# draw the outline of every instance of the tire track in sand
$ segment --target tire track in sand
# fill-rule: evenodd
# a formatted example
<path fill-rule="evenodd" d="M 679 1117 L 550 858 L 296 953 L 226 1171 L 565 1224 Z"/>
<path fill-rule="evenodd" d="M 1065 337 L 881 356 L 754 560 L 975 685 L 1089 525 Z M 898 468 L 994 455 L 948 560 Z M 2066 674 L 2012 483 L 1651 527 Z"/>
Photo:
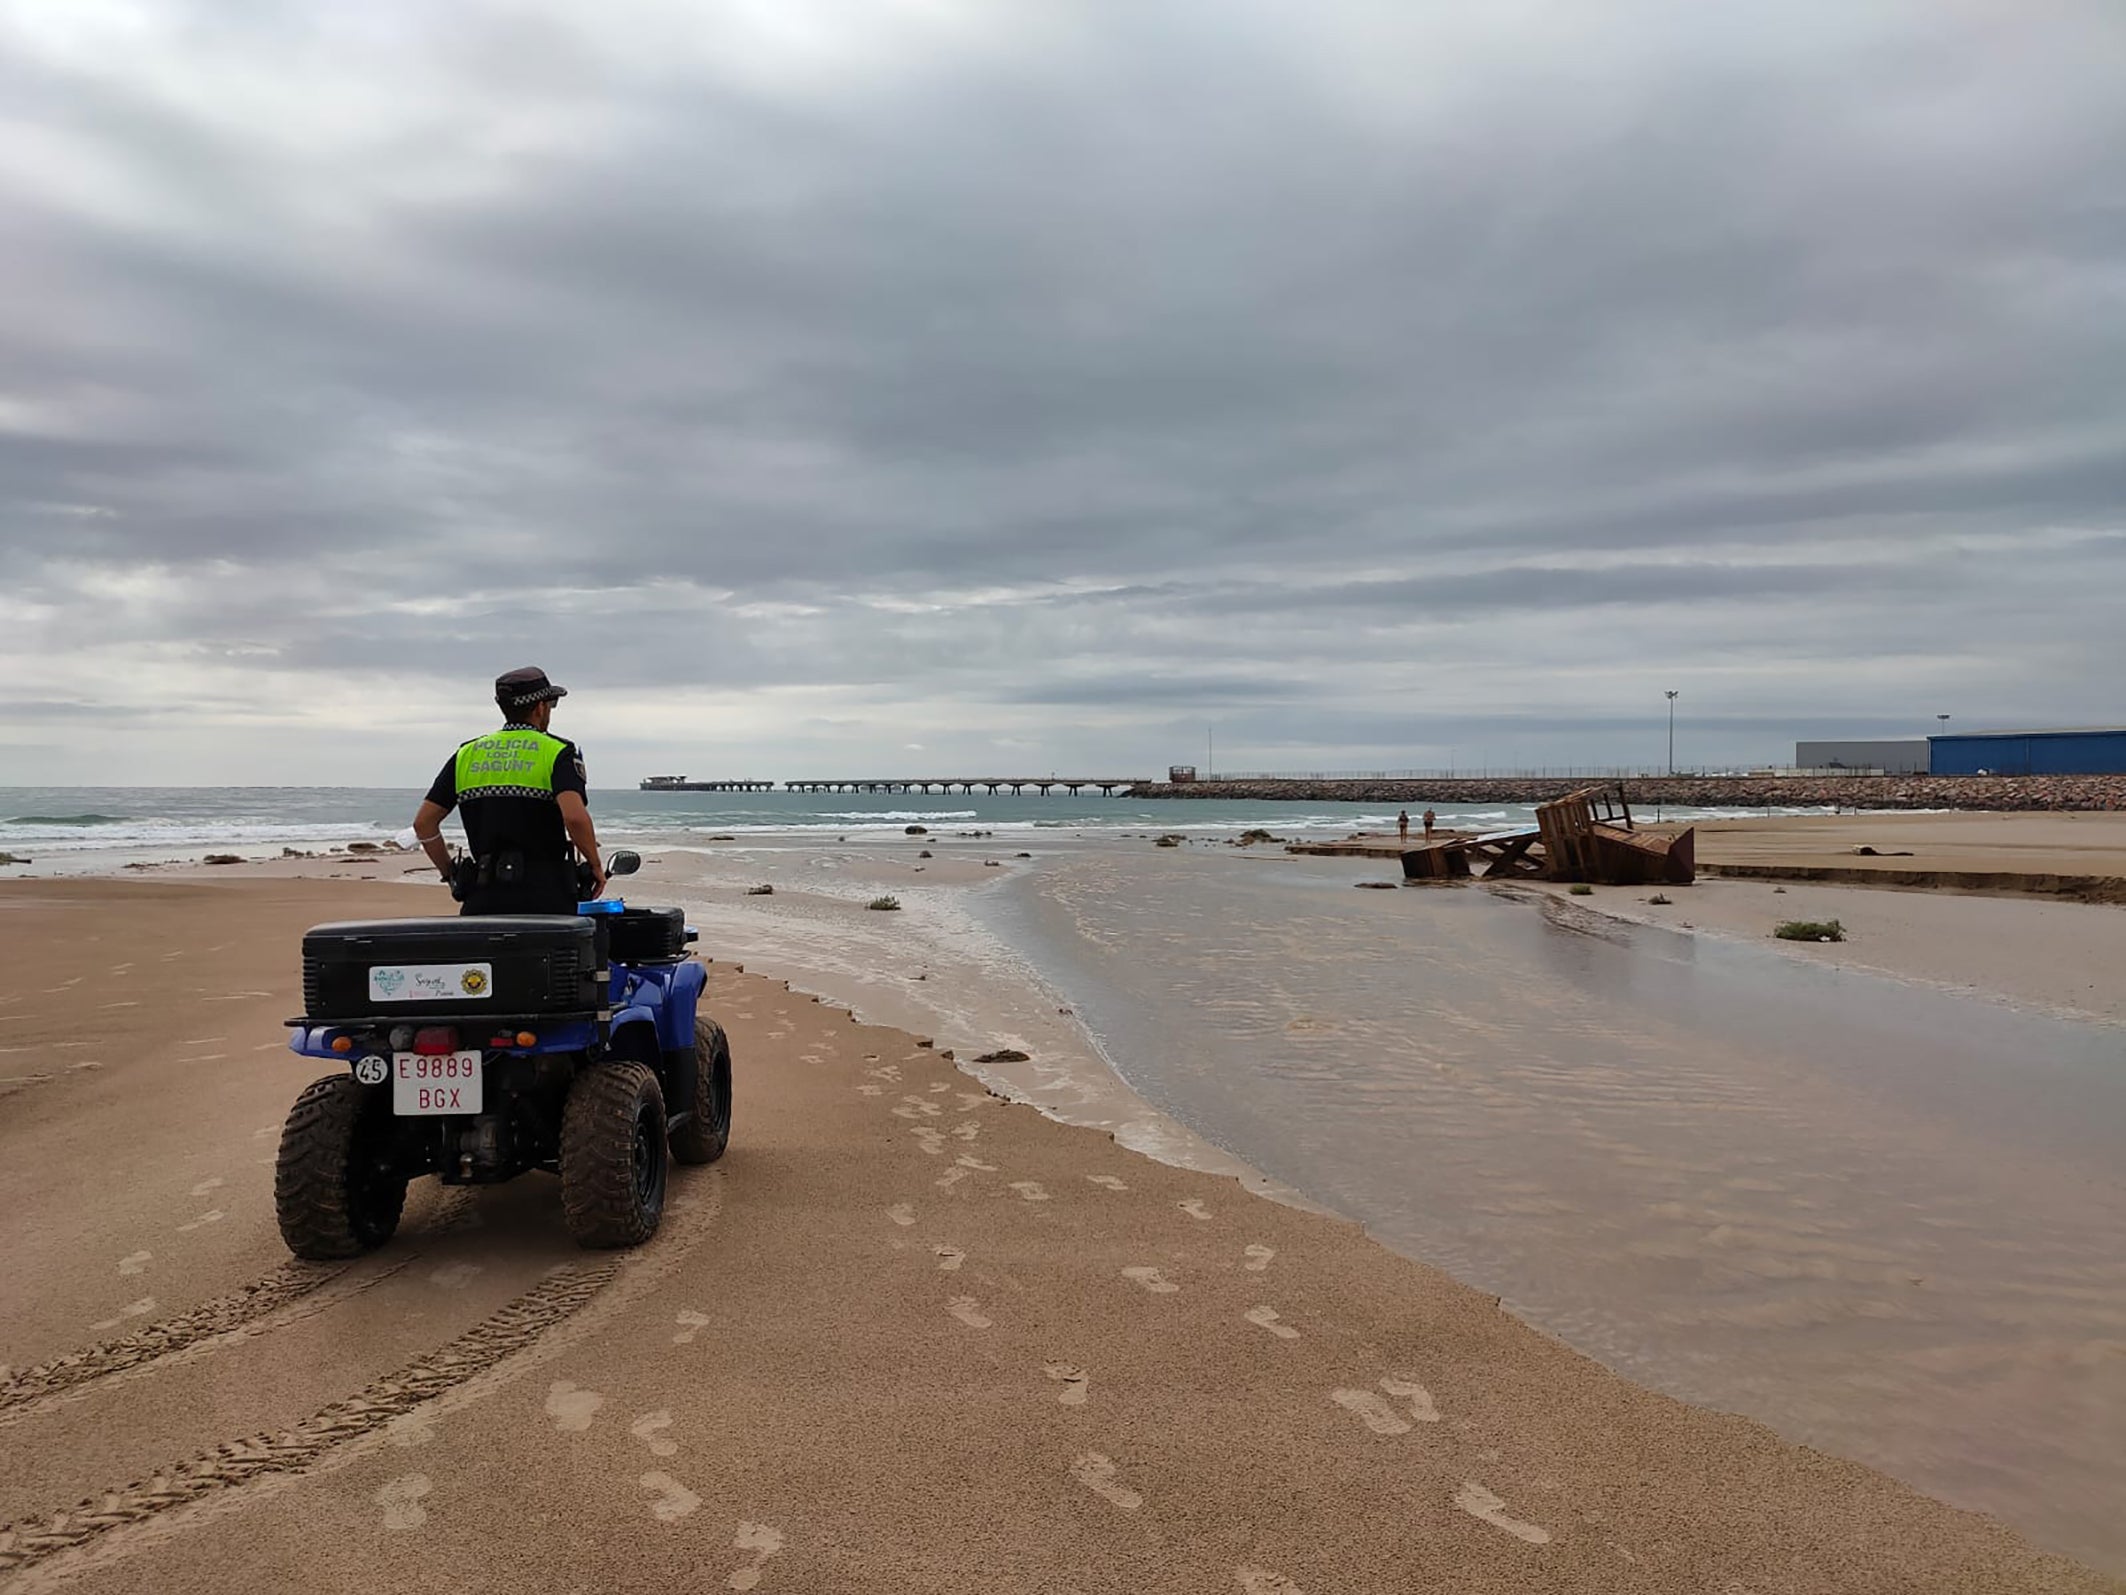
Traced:
<path fill-rule="evenodd" d="M 287 1429 L 237 1439 L 117 1489 L 104 1491 L 60 1512 L 0 1526 L 0 1589 L 7 1595 L 31 1595 L 242 1505 L 255 1492 L 344 1465 L 385 1443 L 392 1423 L 425 1406 L 446 1411 L 484 1397 L 575 1341 L 659 1283 L 684 1260 L 721 1210 L 723 1174 L 705 1169 L 704 1190 L 668 1206 L 663 1234 L 670 1242 L 583 1263 L 567 1263 L 454 1339 Z"/>
<path fill-rule="evenodd" d="M 288 1326 L 376 1286 L 421 1258 L 423 1252 L 411 1249 L 403 1256 L 386 1256 L 383 1266 L 346 1277 L 376 1256 L 322 1264 L 291 1259 L 255 1281 L 180 1314 L 21 1371 L 0 1382 L 0 1430 L 48 1408 L 59 1398 L 85 1394 L 85 1387 L 125 1374 L 140 1374 L 152 1366 L 196 1355 Z M 446 1195 L 419 1239 L 434 1239 L 465 1227 L 472 1215 L 470 1192 L 461 1187 Z"/>

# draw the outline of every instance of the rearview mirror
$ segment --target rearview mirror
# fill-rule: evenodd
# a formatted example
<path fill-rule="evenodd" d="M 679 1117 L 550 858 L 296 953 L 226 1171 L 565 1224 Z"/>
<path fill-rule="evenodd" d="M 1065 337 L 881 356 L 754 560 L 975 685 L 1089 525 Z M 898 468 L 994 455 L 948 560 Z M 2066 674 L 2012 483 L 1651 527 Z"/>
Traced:
<path fill-rule="evenodd" d="M 632 850 L 617 850 L 610 854 L 606 867 L 608 877 L 627 875 L 637 872 L 643 863 L 640 854 Z"/>

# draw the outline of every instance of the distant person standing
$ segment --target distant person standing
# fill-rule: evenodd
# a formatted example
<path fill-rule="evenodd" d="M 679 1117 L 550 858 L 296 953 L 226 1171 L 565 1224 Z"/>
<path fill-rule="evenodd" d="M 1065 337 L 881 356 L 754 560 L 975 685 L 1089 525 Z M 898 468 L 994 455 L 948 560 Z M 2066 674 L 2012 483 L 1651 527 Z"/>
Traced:
<path fill-rule="evenodd" d="M 574 743 L 548 733 L 555 703 L 567 690 L 551 683 L 541 669 L 527 667 L 505 673 L 495 681 L 495 701 L 506 723 L 498 730 L 465 742 L 442 768 L 414 820 L 414 836 L 462 903 L 462 914 L 574 914 L 579 898 L 575 850 L 590 867 L 590 898 L 598 897 L 606 886 L 603 864 L 587 803 L 584 764 Z M 461 808 L 470 856 L 453 864 L 438 828 L 452 808 Z"/>
<path fill-rule="evenodd" d="M 1430 841 L 1434 832 L 1436 821 L 1436 813 L 1429 807 L 1422 816 L 1422 821 L 1425 837 Z"/>
<path fill-rule="evenodd" d="M 1408 839 L 1410 819 L 1406 809 L 1398 813 L 1398 824 L 1399 840 L 1406 844 Z"/>

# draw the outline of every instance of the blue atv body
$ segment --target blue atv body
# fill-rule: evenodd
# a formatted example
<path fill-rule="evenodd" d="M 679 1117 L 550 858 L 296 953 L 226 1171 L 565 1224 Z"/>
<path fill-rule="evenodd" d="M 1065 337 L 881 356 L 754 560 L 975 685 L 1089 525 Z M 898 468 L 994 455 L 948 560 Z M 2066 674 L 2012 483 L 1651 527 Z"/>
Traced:
<path fill-rule="evenodd" d="M 338 1065 L 301 1094 L 284 1127 L 276 1170 L 276 1210 L 284 1240 L 299 1257 L 346 1258 L 380 1245 L 395 1231 L 409 1180 L 432 1174 L 446 1184 L 495 1183 L 535 1169 L 559 1175 L 564 1216 L 571 1234 L 585 1246 L 636 1245 L 654 1234 L 663 1213 L 670 1161 L 708 1163 L 723 1155 L 731 1124 L 731 1062 L 723 1029 L 699 1009 L 707 973 L 685 947 L 695 937 L 676 909 L 636 909 L 613 901 L 580 904 L 578 914 L 388 920 L 316 926 L 304 938 L 305 1014 L 289 1021 L 291 1051 Z"/>

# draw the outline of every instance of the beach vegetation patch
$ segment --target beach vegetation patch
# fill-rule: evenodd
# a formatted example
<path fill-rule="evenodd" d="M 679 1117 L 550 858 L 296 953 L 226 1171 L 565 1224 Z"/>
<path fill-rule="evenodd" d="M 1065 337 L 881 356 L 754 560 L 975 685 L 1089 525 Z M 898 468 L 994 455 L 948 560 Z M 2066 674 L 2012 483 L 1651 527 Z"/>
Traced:
<path fill-rule="evenodd" d="M 1772 934 L 1779 939 L 1825 943 L 1845 941 L 1845 933 L 1840 922 L 1834 919 L 1826 921 L 1786 921 L 1778 925 Z"/>
<path fill-rule="evenodd" d="M 1568 888 L 1569 895 L 1578 896 L 1589 896 L 1593 894 L 1592 886 L 1586 883 L 1575 883 Z"/>
<path fill-rule="evenodd" d="M 896 911 L 902 909 L 897 897 L 886 895 L 872 899 L 866 906 L 869 910 L 880 911 Z"/>
<path fill-rule="evenodd" d="M 1673 901 L 1664 894 L 1656 894 L 1645 901 L 1651 906 L 1669 906 Z"/>

